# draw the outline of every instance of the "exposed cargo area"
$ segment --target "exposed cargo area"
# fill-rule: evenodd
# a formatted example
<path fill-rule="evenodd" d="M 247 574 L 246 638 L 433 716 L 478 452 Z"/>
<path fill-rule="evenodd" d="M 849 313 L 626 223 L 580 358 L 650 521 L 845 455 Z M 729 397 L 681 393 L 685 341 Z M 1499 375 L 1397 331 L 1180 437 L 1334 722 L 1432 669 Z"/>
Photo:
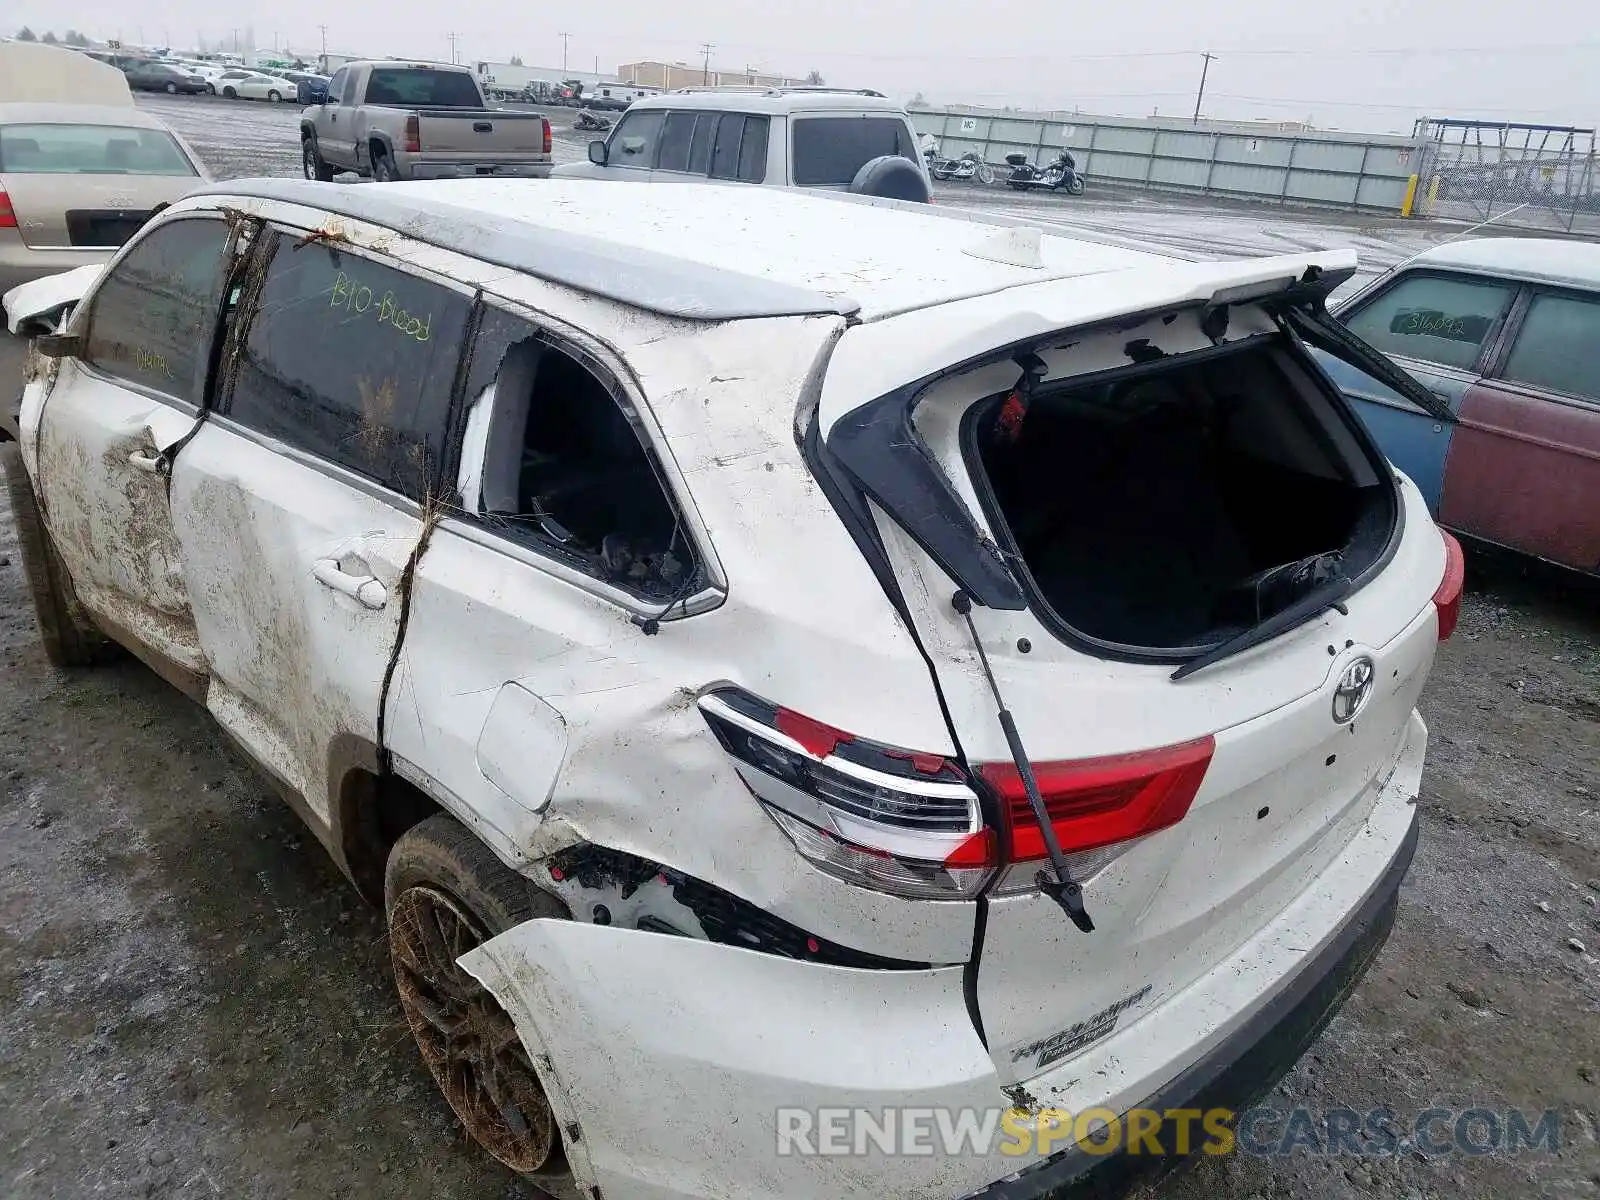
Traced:
<path fill-rule="evenodd" d="M 1137 649 L 1208 647 L 1235 636 L 1342 576 L 1355 581 L 1385 552 L 1397 513 L 1394 492 L 1311 367 L 1281 339 L 1270 336 L 1220 352 L 1185 356 L 1088 382 L 1045 385 L 1022 416 L 1019 402 L 996 396 L 979 407 L 971 440 L 1005 526 L 1032 578 L 1037 598 L 1065 629 L 1092 640 Z"/>

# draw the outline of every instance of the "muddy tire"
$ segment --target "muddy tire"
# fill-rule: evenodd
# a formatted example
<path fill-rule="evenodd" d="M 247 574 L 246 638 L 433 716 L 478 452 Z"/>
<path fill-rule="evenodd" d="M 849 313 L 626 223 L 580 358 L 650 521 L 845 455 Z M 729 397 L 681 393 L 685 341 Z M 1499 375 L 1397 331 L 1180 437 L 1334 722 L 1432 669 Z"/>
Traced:
<path fill-rule="evenodd" d="M 90 667 L 116 658 L 114 647 L 81 614 L 68 573 L 49 540 L 16 442 L 0 446 L 0 466 L 15 522 L 23 567 L 27 578 L 46 655 L 50 662 L 62 668 Z"/>
<path fill-rule="evenodd" d="M 507 868 L 455 819 L 439 814 L 414 826 L 395 844 L 388 861 L 384 886 L 392 963 L 401 1005 L 424 1062 L 455 1113 L 475 1141 L 506 1166 L 525 1174 L 553 1175 L 566 1172 L 560 1132 L 538 1077 L 509 1017 L 491 994 L 453 961 L 487 939 L 531 918 L 567 918 L 565 906 Z"/>
<path fill-rule="evenodd" d="M 371 174 L 374 182 L 394 182 L 399 178 L 392 158 L 386 153 L 377 153 L 372 156 L 372 165 Z"/>
<path fill-rule="evenodd" d="M 282 101 L 282 94 L 276 90 L 269 90 L 267 98 L 270 103 L 276 104 Z"/>

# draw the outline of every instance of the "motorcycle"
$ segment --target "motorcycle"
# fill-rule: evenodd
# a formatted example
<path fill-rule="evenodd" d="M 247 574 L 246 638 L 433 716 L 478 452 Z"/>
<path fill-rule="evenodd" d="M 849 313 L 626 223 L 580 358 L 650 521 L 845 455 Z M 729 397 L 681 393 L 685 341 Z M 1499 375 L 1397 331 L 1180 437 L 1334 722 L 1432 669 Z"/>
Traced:
<path fill-rule="evenodd" d="M 1047 190 L 1063 190 L 1072 195 L 1084 195 L 1086 184 L 1084 177 L 1076 171 L 1074 158 L 1064 149 L 1050 164 L 1041 168 L 1029 161 L 1025 154 L 1015 153 L 1006 156 L 1006 162 L 1011 168 L 1011 173 L 1006 182 L 1009 187 L 1021 191 L 1027 191 L 1037 188 Z"/>
<path fill-rule="evenodd" d="M 581 109 L 574 121 L 574 129 L 597 131 L 609 130 L 613 124 L 612 118 L 594 112 L 588 109 Z"/>
<path fill-rule="evenodd" d="M 950 180 L 969 181 L 975 179 L 982 184 L 992 184 L 995 179 L 993 168 L 975 151 L 968 151 L 958 159 L 944 158 L 935 153 L 929 157 L 928 164 L 930 174 L 935 180 L 946 181 Z"/>

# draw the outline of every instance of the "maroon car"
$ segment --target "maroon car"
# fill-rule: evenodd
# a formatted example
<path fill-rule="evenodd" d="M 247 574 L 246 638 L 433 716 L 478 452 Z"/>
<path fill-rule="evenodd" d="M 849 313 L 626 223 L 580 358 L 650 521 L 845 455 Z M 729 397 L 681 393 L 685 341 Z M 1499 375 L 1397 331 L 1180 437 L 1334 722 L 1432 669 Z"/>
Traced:
<path fill-rule="evenodd" d="M 1407 260 L 1342 306 L 1337 315 L 1352 331 L 1393 358 L 1432 391 L 1438 402 L 1425 411 L 1382 385 L 1331 358 L 1322 361 L 1355 405 L 1390 459 L 1417 484 L 1440 523 L 1471 536 L 1590 574 L 1600 574 L 1600 244 L 1535 238 L 1485 238 L 1448 243 Z"/>

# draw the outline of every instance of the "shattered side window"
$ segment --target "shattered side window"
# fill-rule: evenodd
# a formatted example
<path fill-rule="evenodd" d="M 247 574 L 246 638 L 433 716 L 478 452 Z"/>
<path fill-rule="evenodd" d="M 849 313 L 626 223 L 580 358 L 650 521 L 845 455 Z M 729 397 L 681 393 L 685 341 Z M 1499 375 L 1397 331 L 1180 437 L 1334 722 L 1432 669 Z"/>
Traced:
<path fill-rule="evenodd" d="M 659 600 L 687 594 L 698 574 L 693 543 L 661 474 L 634 410 L 598 364 L 523 321 L 492 308 L 485 313 L 467 374 L 468 417 L 462 474 L 464 510 L 497 533 L 643 597 Z"/>
<path fill-rule="evenodd" d="M 103 373 L 198 406 L 222 282 L 227 273 L 228 225 L 221 218 L 173 218 L 153 229 L 135 244 L 102 281 L 91 303 L 84 361 Z"/>
<path fill-rule="evenodd" d="M 421 501 L 428 492 L 447 440 L 453 383 L 472 303 L 466 295 L 354 253 L 339 244 L 278 231 L 266 250 L 265 269 L 245 281 L 247 324 L 239 341 L 223 356 L 221 411 L 241 424 Z"/>

